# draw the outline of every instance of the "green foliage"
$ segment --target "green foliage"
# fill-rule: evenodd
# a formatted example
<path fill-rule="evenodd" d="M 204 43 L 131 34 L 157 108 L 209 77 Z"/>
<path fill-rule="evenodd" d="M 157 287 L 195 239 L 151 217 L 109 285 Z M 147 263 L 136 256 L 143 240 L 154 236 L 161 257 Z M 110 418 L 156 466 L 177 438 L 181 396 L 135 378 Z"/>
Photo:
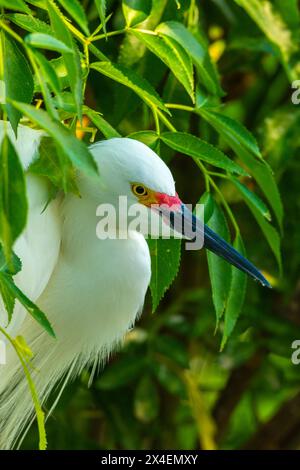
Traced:
<path fill-rule="evenodd" d="M 46 178 L 50 184 L 49 199 L 61 191 L 77 194 L 76 170 L 94 175 L 97 170 L 87 146 L 91 140 L 124 136 L 140 140 L 160 154 L 172 169 L 179 194 L 187 202 L 200 200 L 204 205 L 204 221 L 254 262 L 274 284 L 274 293 L 267 292 L 249 280 L 247 293 L 245 275 L 208 252 L 208 271 L 202 253 L 180 253 L 180 240 L 148 240 L 152 257 L 151 302 L 147 300 L 140 327 L 130 333 L 124 349 L 95 381 L 90 390 L 83 392 L 81 385 L 87 383 L 87 371 L 67 392 L 65 401 L 57 412 L 59 427 L 50 423 L 49 444 L 54 448 L 198 448 L 239 448 L 256 435 L 266 422 L 300 390 L 296 368 L 289 361 L 291 343 L 300 332 L 298 319 L 293 310 L 299 266 L 299 226 L 296 215 L 299 211 L 299 163 L 295 157 L 299 151 L 299 113 L 290 102 L 290 81 L 300 78 L 299 11 L 296 1 L 240 0 L 209 2 L 155 0 L 151 1 L 57 0 L 1 1 L 0 91 L 2 119 L 10 121 L 15 132 L 19 122 L 45 131 L 38 157 L 27 171 Z M 2 143 L 0 161 L 0 235 L 2 247 L 0 254 L 0 291 L 10 321 L 16 300 L 50 333 L 54 333 L 45 315 L 17 287 L 13 278 L 22 267 L 13 252 L 14 242 L 25 227 L 27 210 L 25 176 L 16 151 L 6 135 Z M 273 446 L 284 448 L 293 429 L 289 429 Z M 285 277 L 279 278 L 269 247 Z M 101 412 L 97 415 L 89 404 L 94 403 Z M 177 275 L 177 279 L 168 295 L 164 295 Z M 32 447 L 30 436 L 25 447 Z M 237 387 L 236 376 L 241 377 Z"/>
<path fill-rule="evenodd" d="M 1 51 L 2 63 L 1 78 L 4 83 L 6 100 L 13 99 L 27 103 L 31 102 L 33 95 L 33 78 L 27 60 L 13 39 L 1 30 Z M 21 115 L 21 113 L 17 110 L 8 102 L 6 103 L 5 108 L 15 133 L 17 132 L 17 128 Z"/>
<path fill-rule="evenodd" d="M 152 261 L 151 268 L 152 273 L 150 286 L 152 298 L 152 310 L 155 311 L 166 291 L 170 286 L 174 279 L 178 271 L 180 263 L 180 256 L 181 240 L 173 238 L 168 239 L 149 239 L 148 242 Z"/>
<path fill-rule="evenodd" d="M 25 227 L 27 216 L 27 201 L 25 183 L 25 179 L 22 167 L 15 149 L 8 136 L 5 135 L 1 143 L 0 160 L 0 186 L 1 190 L 0 195 L 0 239 L 5 251 L 6 257 L 10 262 L 12 247 L 14 243 Z"/>

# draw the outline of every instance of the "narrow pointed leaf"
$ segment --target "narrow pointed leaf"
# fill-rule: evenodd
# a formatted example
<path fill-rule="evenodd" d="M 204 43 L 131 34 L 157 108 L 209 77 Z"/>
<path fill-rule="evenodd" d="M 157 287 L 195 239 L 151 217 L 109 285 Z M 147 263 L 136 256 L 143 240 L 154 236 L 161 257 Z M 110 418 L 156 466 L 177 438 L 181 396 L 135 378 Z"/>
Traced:
<path fill-rule="evenodd" d="M 51 35 L 52 30 L 51 29 L 50 25 L 43 21 L 35 17 L 19 13 L 14 13 L 16 14 L 12 14 L 6 15 L 7 18 L 15 24 L 21 28 L 29 32 L 42 33 Z"/>
<path fill-rule="evenodd" d="M 107 139 L 115 137 L 121 137 L 121 136 L 117 130 L 113 128 L 113 126 L 104 119 L 100 114 L 95 111 L 90 109 L 91 108 L 84 107 L 84 112 L 89 118 L 92 122 L 103 134 Z"/>
<path fill-rule="evenodd" d="M 154 313 L 165 293 L 172 283 L 178 272 L 180 263 L 181 245 L 181 240 L 173 238 L 165 239 L 159 238 L 161 239 L 147 239 L 151 256 L 151 278 L 150 287 L 152 299 L 152 310 Z"/>
<path fill-rule="evenodd" d="M 209 273 L 212 289 L 212 296 L 216 314 L 216 321 L 218 325 L 221 318 L 222 318 L 225 308 L 231 281 L 231 266 L 224 260 L 208 250 L 207 249 L 207 254 Z M 214 209 L 207 225 L 228 242 L 230 241 L 228 226 L 223 212 L 216 202 L 214 202 Z"/>
<path fill-rule="evenodd" d="M 207 47 L 198 40 L 183 24 L 176 21 L 168 21 L 160 24 L 156 29 L 157 32 L 172 38 L 178 42 L 190 56 L 195 66 L 204 85 L 212 94 L 222 96 L 224 93 L 220 84 L 219 78 L 210 57 Z"/>
<path fill-rule="evenodd" d="M 152 0 L 122 0 L 122 5 L 123 13 L 125 18 L 126 24 L 128 27 L 137 25 L 145 20 L 150 14 L 152 6 Z"/>
<path fill-rule="evenodd" d="M 258 156 L 253 146 L 254 142 L 248 141 L 242 136 L 242 131 L 236 132 L 237 127 L 237 123 L 229 117 L 201 108 L 200 113 L 217 131 L 234 151 L 248 168 L 251 175 L 254 177 L 274 212 L 280 227 L 282 228 L 283 208 L 278 188 L 274 179 L 270 166 L 262 159 L 255 158 Z"/>
<path fill-rule="evenodd" d="M 247 275 L 238 269 L 233 266 L 231 268 L 231 280 L 226 307 L 224 315 L 224 328 L 221 349 L 223 349 L 228 339 L 232 333 L 243 307 L 246 292 L 247 280 Z M 246 255 L 244 246 L 241 237 L 237 236 L 235 240 L 233 245 L 235 249 L 245 256 Z"/>
<path fill-rule="evenodd" d="M 190 156 L 196 159 L 199 159 L 214 166 L 221 168 L 229 172 L 244 175 L 248 174 L 237 164 L 218 149 L 210 144 L 191 134 L 180 132 L 164 132 L 161 136 L 161 140 L 167 145 L 177 151 Z"/>
<path fill-rule="evenodd" d="M 69 53 L 73 54 L 75 52 L 68 47 L 61 41 L 54 37 L 47 34 L 41 33 L 31 33 L 25 37 L 25 43 L 33 47 L 38 48 L 50 50 L 62 53 Z"/>
<path fill-rule="evenodd" d="M 250 199 L 244 199 L 261 229 L 275 257 L 278 264 L 280 274 L 282 272 L 281 245 L 280 237 L 276 229 L 263 217 L 259 211 L 257 211 L 256 207 Z"/>
<path fill-rule="evenodd" d="M 14 242 L 21 233 L 25 226 L 27 218 L 27 212 L 28 208 L 27 204 L 25 179 L 21 163 L 15 149 L 8 136 L 4 135 L 1 146 L 0 161 L 0 237 L 6 257 L 10 266 L 12 254 L 11 251 Z"/>
<path fill-rule="evenodd" d="M 5 108 L 13 129 L 16 134 L 17 132 L 17 128 L 21 115 L 22 114 L 7 101 L 10 99 L 30 103 L 33 96 L 34 84 L 32 74 L 27 60 L 14 40 L 2 31 L 1 34 L 1 43 L 0 47 L 2 51 L 3 69 L 3 77 L 0 77 L 3 81 L 4 90 L 4 95 L 2 98 L 2 102 L 6 103 Z"/>
<path fill-rule="evenodd" d="M 271 216 L 269 211 L 267 207 L 257 194 L 252 191 L 246 186 L 240 182 L 240 181 L 233 177 L 230 178 L 231 181 L 239 191 L 242 195 L 244 199 L 250 200 L 252 203 L 254 208 L 258 211 L 269 221 L 271 221 Z"/>
<path fill-rule="evenodd" d="M 82 76 L 79 53 L 72 36 L 65 24 L 62 18 L 62 14 L 52 0 L 47 0 L 48 11 L 54 33 L 56 38 L 64 43 L 67 47 L 73 51 L 73 55 L 67 52 L 62 53 L 68 74 L 70 86 L 73 94 L 79 119 L 81 120 L 82 116 L 82 105 L 83 99 L 82 80 Z"/>
<path fill-rule="evenodd" d="M 12 10 L 21 11 L 28 14 L 31 14 L 31 12 L 29 8 L 23 0 L 0 0 L 0 7 L 8 8 L 8 9 Z"/>
<path fill-rule="evenodd" d="M 102 26 L 104 33 L 106 33 L 106 0 L 95 0 L 95 2 L 99 15 Z"/>
<path fill-rule="evenodd" d="M 0 278 L 1 282 L 6 288 L 24 307 L 31 316 L 45 329 L 50 336 L 55 337 L 54 331 L 49 321 L 44 313 L 24 294 L 15 284 L 10 276 L 4 273 L 0 273 Z"/>
<path fill-rule="evenodd" d="M 191 98 L 194 103 L 194 88 L 193 67 L 192 62 L 188 54 L 178 42 L 170 36 L 162 34 L 161 35 L 149 34 L 135 30 L 131 30 L 132 34 L 139 38 L 147 47 L 147 48 L 163 61 L 170 69 L 178 80 L 184 87 Z"/>
<path fill-rule="evenodd" d="M 68 13 L 78 24 L 87 36 L 89 35 L 89 31 L 88 24 L 84 9 L 80 2 L 77 0 L 58 0 L 61 5 Z"/>

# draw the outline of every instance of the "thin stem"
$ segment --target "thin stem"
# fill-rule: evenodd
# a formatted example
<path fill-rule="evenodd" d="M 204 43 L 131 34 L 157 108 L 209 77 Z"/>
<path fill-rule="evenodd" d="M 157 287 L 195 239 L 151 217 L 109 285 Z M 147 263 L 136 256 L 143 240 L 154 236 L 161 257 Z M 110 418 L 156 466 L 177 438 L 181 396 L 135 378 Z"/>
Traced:
<path fill-rule="evenodd" d="M 172 125 L 172 124 L 164 115 L 159 109 L 157 109 L 157 113 L 159 117 L 161 120 L 169 130 L 173 132 L 177 132 L 176 128 Z"/>
<path fill-rule="evenodd" d="M 122 34 L 127 32 L 128 30 L 128 28 L 122 28 L 124 29 L 116 30 L 111 32 L 100 34 L 101 35 L 92 36 L 89 38 L 91 42 L 92 41 L 100 40 L 105 38 L 114 36 Z"/>
<path fill-rule="evenodd" d="M 230 180 L 229 176 L 227 174 L 217 173 L 219 172 L 208 171 L 208 174 L 211 176 L 213 176 L 221 178 L 228 180 Z"/>
<path fill-rule="evenodd" d="M 158 116 L 157 109 L 154 105 L 152 108 L 152 109 L 155 125 L 156 131 L 159 136 L 160 134 L 160 125 Z"/>
<path fill-rule="evenodd" d="M 9 34 L 18 42 L 23 45 L 23 41 L 21 37 L 10 28 L 4 21 L 0 19 L 0 26 Z"/>
<path fill-rule="evenodd" d="M 235 231 L 237 237 L 240 233 L 240 230 L 232 211 L 229 206 L 227 202 L 222 193 L 214 181 L 210 176 L 210 181 L 215 190 L 219 195 L 221 199 L 223 205 L 230 219 Z"/>
<path fill-rule="evenodd" d="M 38 426 L 39 436 L 39 450 L 46 450 L 47 444 L 46 434 L 45 430 L 44 413 L 41 407 L 34 383 L 31 377 L 30 373 L 23 356 L 15 341 L 11 337 L 1 326 L 0 331 L 6 338 L 12 346 L 16 353 L 19 359 L 25 375 L 29 387 L 36 413 Z"/>
<path fill-rule="evenodd" d="M 91 52 L 101 61 L 107 61 L 108 59 L 102 52 L 91 43 L 88 45 L 90 52 Z"/>
<path fill-rule="evenodd" d="M 184 105 L 179 104 L 167 103 L 164 105 L 169 109 L 174 109 L 183 110 L 189 112 L 195 112 L 195 109 L 192 107 Z"/>
<path fill-rule="evenodd" d="M 157 34 L 155 31 L 143 29 L 138 29 L 138 33 L 139 32 L 150 35 L 158 36 L 158 32 Z M 129 32 L 131 29 L 132 28 L 128 28 Z"/>
<path fill-rule="evenodd" d="M 232 211 L 222 193 L 216 184 L 211 176 L 211 172 L 208 171 L 203 164 L 203 163 L 198 160 L 194 159 L 194 160 L 197 165 L 201 170 L 205 178 L 206 184 L 206 189 L 209 190 L 209 186 L 211 183 L 211 185 L 218 194 L 220 197 L 222 203 L 234 228 L 235 232 L 237 236 L 240 234 L 240 230 Z M 220 176 L 219 172 L 215 175 Z M 224 175 L 221 176 L 225 177 Z"/>

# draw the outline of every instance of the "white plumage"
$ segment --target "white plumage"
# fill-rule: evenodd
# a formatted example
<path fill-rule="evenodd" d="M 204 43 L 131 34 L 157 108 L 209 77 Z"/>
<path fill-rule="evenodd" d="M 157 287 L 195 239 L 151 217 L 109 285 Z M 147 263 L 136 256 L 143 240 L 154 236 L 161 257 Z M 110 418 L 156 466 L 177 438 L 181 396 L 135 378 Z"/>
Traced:
<path fill-rule="evenodd" d="M 142 307 L 150 278 L 150 258 L 147 243 L 141 234 L 134 231 L 129 233 L 127 239 L 99 240 L 96 236 L 96 209 L 100 202 L 117 204 L 117 198 L 120 194 L 128 196 L 129 204 L 138 202 L 131 191 L 130 182 L 140 182 L 154 190 L 175 195 L 174 182 L 170 171 L 158 156 L 142 143 L 129 139 L 112 139 L 91 146 L 91 151 L 100 170 L 102 177 L 89 178 L 82 174 L 77 178 L 82 198 L 71 195 L 51 202 L 43 213 L 48 196 L 46 183 L 39 177 L 27 175 L 27 189 L 29 201 L 29 216 L 26 229 L 15 245 L 15 251 L 22 261 L 24 269 L 14 278 L 17 284 L 47 315 L 54 328 L 57 339 L 51 338 L 24 310 L 20 305 L 16 306 L 12 321 L 6 330 L 13 336 L 22 335 L 35 353 L 33 375 L 40 398 L 43 403 L 54 386 L 66 374 L 74 376 L 85 366 L 95 361 L 103 362 L 133 324 Z M 21 367 L 13 350 L 8 350 L 8 363 L 0 368 L 0 448 L 12 447 L 33 415 L 33 405 Z M 41 133 L 19 125 L 17 142 L 10 129 L 9 136 L 16 146 L 25 168 L 35 156 Z M 7 316 L 2 304 L 0 315 L 2 327 L 7 324 Z"/>
<path fill-rule="evenodd" d="M 35 354 L 33 376 L 41 402 L 45 401 L 56 384 L 65 377 L 64 384 L 79 373 L 86 365 L 104 362 L 114 347 L 120 343 L 141 310 L 150 280 L 151 266 L 148 246 L 141 230 L 117 226 L 118 238 L 102 240 L 96 237 L 97 206 L 109 203 L 119 212 L 119 195 L 126 196 L 128 208 L 138 204 L 145 209 L 144 220 L 155 219 L 163 225 L 167 223 L 184 237 L 193 239 L 196 233 L 204 238 L 204 246 L 268 287 L 268 282 L 253 265 L 207 226 L 203 226 L 178 198 L 171 172 L 161 159 L 145 145 L 132 139 L 115 138 L 92 145 L 90 149 L 101 174 L 93 177 L 78 173 L 78 182 L 81 198 L 71 195 L 56 198 L 43 210 L 49 198 L 46 181 L 36 176 L 27 174 L 27 189 L 29 204 L 29 215 L 26 228 L 15 244 L 14 250 L 23 262 L 22 271 L 15 276 L 15 282 L 46 314 L 53 326 L 57 339 L 52 338 L 17 303 L 11 323 L 7 326 L 7 316 L 3 304 L 0 304 L 0 324 L 13 336 L 22 335 Z M 7 364 L 0 367 L 0 448 L 12 448 L 33 416 L 33 404 L 22 369 L 14 351 L 8 348 Z M 42 133 L 19 125 L 17 142 L 10 127 L 7 132 L 17 149 L 25 170 L 36 155 Z M 4 125 L 0 122 L 0 141 L 3 137 Z"/>

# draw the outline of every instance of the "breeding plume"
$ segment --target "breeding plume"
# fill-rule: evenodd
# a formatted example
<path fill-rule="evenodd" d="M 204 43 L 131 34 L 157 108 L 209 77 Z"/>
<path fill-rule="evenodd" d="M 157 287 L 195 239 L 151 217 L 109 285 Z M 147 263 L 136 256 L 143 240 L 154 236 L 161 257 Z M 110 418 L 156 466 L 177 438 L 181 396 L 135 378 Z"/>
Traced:
<path fill-rule="evenodd" d="M 103 239 L 96 236 L 97 208 L 100 204 L 111 204 L 119 213 L 119 196 L 126 196 L 128 206 L 137 204 L 143 207 L 147 216 L 155 212 L 157 218 L 162 217 L 165 225 L 168 220 L 174 230 L 179 231 L 176 221 L 190 218 L 189 227 L 201 230 L 204 237 L 204 246 L 265 285 L 267 281 L 256 268 L 209 228 L 198 223 L 178 197 L 171 172 L 161 159 L 150 149 L 140 142 L 125 138 L 116 138 L 96 143 L 89 148 L 99 169 L 99 176 L 92 177 L 81 174 L 77 175 L 81 199 L 71 194 L 53 199 L 44 211 L 45 205 L 49 199 L 48 186 L 42 178 L 27 174 L 27 185 L 29 212 L 27 227 L 14 246 L 14 250 L 22 262 L 22 271 L 15 276 L 15 283 L 47 314 L 56 334 L 56 339 L 51 337 L 17 304 L 10 324 L 7 327 L 7 315 L 2 303 L 0 307 L 0 323 L 13 336 L 22 335 L 34 353 L 33 363 L 34 368 L 33 377 L 42 403 L 57 384 L 61 387 L 81 372 L 85 366 L 104 362 L 108 355 L 122 340 L 142 310 L 145 295 L 150 281 L 151 267 L 148 246 L 143 234 L 136 230 L 116 225 L 118 237 Z M 0 448 L 12 448 L 35 415 L 31 398 L 24 375 L 15 352 L 8 347 L 7 364 L 0 367 Z M 36 156 L 42 133 L 19 125 L 17 142 L 10 128 L 7 132 L 16 147 L 25 169 Z M 173 217 L 167 217 L 168 210 L 172 211 Z M 3 138 L 3 126 L 0 130 Z"/>

